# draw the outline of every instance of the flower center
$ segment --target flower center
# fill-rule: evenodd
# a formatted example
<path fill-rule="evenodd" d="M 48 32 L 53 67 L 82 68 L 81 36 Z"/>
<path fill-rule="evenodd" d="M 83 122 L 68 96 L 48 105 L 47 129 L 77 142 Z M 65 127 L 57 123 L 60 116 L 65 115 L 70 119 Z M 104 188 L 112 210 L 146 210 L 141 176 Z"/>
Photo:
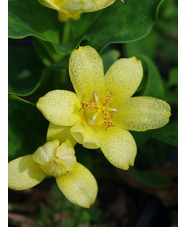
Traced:
<path fill-rule="evenodd" d="M 112 99 L 116 95 L 109 91 L 103 100 L 99 100 L 99 98 L 97 93 L 94 89 L 92 93 L 93 99 L 91 102 L 81 102 L 82 106 L 79 111 L 84 110 L 86 111 L 85 119 L 89 119 L 88 120 L 89 125 L 94 125 L 98 115 L 101 115 L 102 118 L 105 126 L 105 130 L 106 130 L 110 127 L 114 127 L 112 120 L 113 114 L 114 113 L 120 113 L 121 111 L 121 110 L 116 108 L 112 108 L 111 103 Z M 92 112 L 94 113 L 92 116 Z M 91 115 L 90 113 L 91 111 Z"/>

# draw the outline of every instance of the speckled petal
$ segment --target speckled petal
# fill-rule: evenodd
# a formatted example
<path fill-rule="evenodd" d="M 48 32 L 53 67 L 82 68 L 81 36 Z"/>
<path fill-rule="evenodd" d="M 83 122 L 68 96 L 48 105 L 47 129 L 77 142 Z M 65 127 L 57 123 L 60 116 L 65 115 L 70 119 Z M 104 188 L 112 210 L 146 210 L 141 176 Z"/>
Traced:
<path fill-rule="evenodd" d="M 44 96 L 40 98 L 37 104 L 37 108 L 42 112 L 46 119 L 50 121 L 52 123 L 57 125 L 70 126 L 77 122 L 80 118 L 79 114 L 79 110 L 81 107 L 81 105 L 75 93 L 69 91 L 61 90 L 54 90 L 49 92 Z"/>
<path fill-rule="evenodd" d="M 69 172 L 65 175 L 62 176 L 58 178 L 56 178 L 56 181 L 60 189 L 64 194 L 68 200 L 77 205 L 87 208 L 89 208 L 91 204 L 93 204 L 96 198 L 98 189 L 96 180 L 89 170 L 79 163 L 76 163 L 73 172 Z"/>
<path fill-rule="evenodd" d="M 76 141 L 72 136 L 70 132 L 71 126 L 61 126 L 50 123 L 48 128 L 47 135 L 47 141 L 51 141 L 56 140 L 56 139 L 60 141 L 60 143 L 62 143 L 66 141 L 68 139 L 70 140 L 73 146 L 75 146 L 76 142 Z"/>
<path fill-rule="evenodd" d="M 92 90 L 96 90 L 100 98 L 104 96 L 104 76 L 103 63 L 101 58 L 93 47 L 85 46 L 84 47 L 80 47 L 76 50 L 73 51 L 70 57 L 69 66 L 70 80 L 71 78 L 72 83 L 77 94 L 81 101 L 87 102 L 92 100 Z"/>
<path fill-rule="evenodd" d="M 168 123 L 169 122 L 169 118 L 171 115 L 171 110 L 169 104 L 162 100 L 156 98 L 148 97 L 132 97 L 125 102 L 121 108 L 123 110 L 120 114 L 116 115 L 115 116 L 114 120 L 114 124 L 124 129 L 136 131 L 145 131 L 150 129 L 154 129 L 162 127 Z"/>
<path fill-rule="evenodd" d="M 105 135 L 103 139 L 100 147 L 103 153 L 110 163 L 114 165 L 116 167 L 125 170 L 127 170 L 129 167 L 134 165 L 134 161 L 136 156 L 137 150 L 136 144 L 133 137 L 132 136 L 128 131 L 114 127 L 110 127 L 105 133 Z"/>
<path fill-rule="evenodd" d="M 84 1 L 80 0 L 67 0 L 66 2 L 61 8 L 65 10 L 74 12 L 79 11 L 86 12 L 99 10 L 103 8 L 107 7 L 112 4 L 116 0 L 88 0 Z"/>
<path fill-rule="evenodd" d="M 113 4 L 116 0 L 101 0 L 103 1 L 97 0 L 93 0 L 95 4 L 95 6 L 91 9 L 86 12 L 91 12 L 95 11 L 100 10 L 109 6 Z"/>
<path fill-rule="evenodd" d="M 38 0 L 40 4 L 41 4 L 47 7 L 52 9 L 59 10 L 61 5 L 62 5 L 68 0 Z"/>
<path fill-rule="evenodd" d="M 100 133 L 97 132 L 93 130 L 93 128 L 85 123 L 85 122 L 82 121 L 77 123 L 71 128 L 71 133 L 74 138 L 77 142 L 81 144 L 85 147 L 89 149 L 96 149 L 100 147 L 101 136 Z"/>
<path fill-rule="evenodd" d="M 118 60 L 110 67 L 105 76 L 105 86 L 107 90 L 109 90 L 122 100 L 124 100 L 134 94 L 140 84 L 141 80 L 142 80 L 143 72 L 141 61 L 136 59 L 135 57 L 130 57 L 132 58 L 123 58 Z"/>
<path fill-rule="evenodd" d="M 46 174 L 40 169 L 38 164 L 33 161 L 32 156 L 33 155 L 27 155 L 16 159 L 9 162 L 8 167 L 8 186 L 10 189 L 17 190 L 22 190 L 27 189 L 33 187 L 41 182 L 46 176 Z"/>

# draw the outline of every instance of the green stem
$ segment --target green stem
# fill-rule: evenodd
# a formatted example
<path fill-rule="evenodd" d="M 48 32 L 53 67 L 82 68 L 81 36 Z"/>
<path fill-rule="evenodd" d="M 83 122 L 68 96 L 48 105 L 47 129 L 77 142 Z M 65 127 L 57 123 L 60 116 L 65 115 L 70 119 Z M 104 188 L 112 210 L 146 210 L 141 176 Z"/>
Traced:
<path fill-rule="evenodd" d="M 65 22 L 64 26 L 62 40 L 62 44 L 67 43 L 69 38 L 70 30 L 71 19 L 69 19 Z"/>

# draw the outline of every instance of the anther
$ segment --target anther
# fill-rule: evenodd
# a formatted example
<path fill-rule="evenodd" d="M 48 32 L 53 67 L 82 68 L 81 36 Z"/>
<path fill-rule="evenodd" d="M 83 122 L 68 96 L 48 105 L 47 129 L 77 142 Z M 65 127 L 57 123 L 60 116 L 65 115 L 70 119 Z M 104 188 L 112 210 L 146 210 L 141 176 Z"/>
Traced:
<path fill-rule="evenodd" d="M 108 108 L 108 111 L 110 111 L 114 113 L 120 113 L 121 111 L 121 109 L 115 108 Z"/>
<path fill-rule="evenodd" d="M 98 113 L 95 113 L 93 117 L 89 120 L 89 125 L 93 125 L 94 124 L 96 119 L 98 115 Z"/>
<path fill-rule="evenodd" d="M 96 90 L 93 90 L 92 93 L 93 98 L 94 98 L 97 104 L 99 101 L 98 95 Z"/>

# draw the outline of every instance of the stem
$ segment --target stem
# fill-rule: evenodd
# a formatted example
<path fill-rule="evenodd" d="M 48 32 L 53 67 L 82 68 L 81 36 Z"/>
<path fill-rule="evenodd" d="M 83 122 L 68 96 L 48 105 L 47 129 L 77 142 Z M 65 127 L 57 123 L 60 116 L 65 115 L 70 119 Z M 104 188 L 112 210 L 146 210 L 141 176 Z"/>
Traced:
<path fill-rule="evenodd" d="M 64 26 L 62 40 L 62 44 L 67 43 L 69 38 L 70 30 L 71 19 L 69 19 L 65 22 Z"/>

